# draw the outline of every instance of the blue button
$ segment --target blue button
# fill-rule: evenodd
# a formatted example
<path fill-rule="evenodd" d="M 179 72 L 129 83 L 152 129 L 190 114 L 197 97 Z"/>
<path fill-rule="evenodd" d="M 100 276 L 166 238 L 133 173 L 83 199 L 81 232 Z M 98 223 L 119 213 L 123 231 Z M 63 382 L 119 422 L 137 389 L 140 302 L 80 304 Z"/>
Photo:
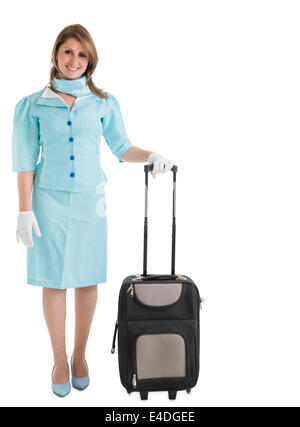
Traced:
<path fill-rule="evenodd" d="M 69 139 L 70 142 L 73 142 L 74 140 L 73 136 L 72 138 L 71 136 Z"/>
<path fill-rule="evenodd" d="M 73 122 L 69 121 L 66 123 L 70 126 L 73 124 L 71 123 Z"/>
<path fill-rule="evenodd" d="M 72 154 L 70 157 L 70 160 L 74 160 L 74 156 Z"/>
<path fill-rule="evenodd" d="M 75 173 L 73 171 L 71 174 L 70 172 L 70 177 L 74 177 L 75 175 Z"/>

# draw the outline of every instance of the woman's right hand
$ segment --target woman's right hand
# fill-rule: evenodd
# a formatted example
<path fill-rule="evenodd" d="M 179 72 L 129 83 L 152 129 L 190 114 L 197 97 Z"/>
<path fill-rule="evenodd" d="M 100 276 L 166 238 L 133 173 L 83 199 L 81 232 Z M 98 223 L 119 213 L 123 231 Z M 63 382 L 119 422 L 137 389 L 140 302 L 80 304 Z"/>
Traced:
<path fill-rule="evenodd" d="M 33 247 L 32 228 L 34 229 L 35 233 L 38 237 L 41 237 L 41 234 L 38 223 L 33 211 L 24 211 L 19 213 L 17 222 L 17 226 L 16 235 L 17 241 L 18 243 L 20 238 L 24 245 L 28 247 Z"/>

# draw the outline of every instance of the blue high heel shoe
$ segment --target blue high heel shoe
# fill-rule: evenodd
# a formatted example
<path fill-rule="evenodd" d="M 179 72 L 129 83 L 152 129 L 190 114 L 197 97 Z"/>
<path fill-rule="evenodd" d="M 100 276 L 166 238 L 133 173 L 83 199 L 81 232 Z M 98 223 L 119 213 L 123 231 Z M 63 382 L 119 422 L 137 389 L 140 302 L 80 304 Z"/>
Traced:
<path fill-rule="evenodd" d="M 72 365 L 73 357 L 72 355 L 70 362 L 72 375 L 72 386 L 75 388 L 79 390 L 83 390 L 88 387 L 90 381 L 89 374 L 89 369 L 88 371 L 88 375 L 85 377 L 75 377 L 73 374 L 73 369 Z M 88 366 L 86 362 L 86 360 L 85 363 L 88 370 Z"/>
<path fill-rule="evenodd" d="M 52 382 L 52 389 L 53 393 L 60 397 L 63 397 L 67 395 L 71 390 L 71 386 L 70 381 L 69 379 L 66 383 L 58 384 L 54 384 L 53 381 L 53 374 L 55 367 L 54 365 L 52 372 L 51 378 Z M 69 370 L 69 365 L 68 367 L 68 372 Z"/>

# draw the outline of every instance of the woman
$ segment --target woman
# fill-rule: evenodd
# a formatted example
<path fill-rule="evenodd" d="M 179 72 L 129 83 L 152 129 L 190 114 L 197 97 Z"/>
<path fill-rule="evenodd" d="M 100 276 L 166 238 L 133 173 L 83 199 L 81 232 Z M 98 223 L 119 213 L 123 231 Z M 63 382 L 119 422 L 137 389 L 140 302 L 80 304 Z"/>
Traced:
<path fill-rule="evenodd" d="M 51 378 L 53 393 L 63 397 L 71 391 L 69 368 L 65 345 L 66 289 L 75 288 L 75 340 L 71 360 L 72 386 L 82 390 L 89 385 L 89 373 L 85 358 L 86 345 L 97 301 L 97 284 L 106 281 L 106 250 L 107 228 L 104 185 L 108 182 L 100 164 L 100 139 L 103 135 L 112 152 L 120 162 L 147 162 L 154 165 L 152 175 L 170 170 L 174 164 L 157 153 L 141 149 L 132 145 L 126 134 L 118 101 L 113 95 L 96 87 L 91 78 L 98 61 L 96 48 L 88 31 L 80 25 L 70 25 L 62 30 L 55 41 L 52 53 L 52 64 L 49 86 L 20 100 L 15 109 L 12 145 L 13 153 L 13 171 L 18 172 L 19 210 L 17 226 L 17 241 L 21 240 L 27 247 L 27 284 L 43 286 L 43 310 L 53 349 L 54 365 Z"/>

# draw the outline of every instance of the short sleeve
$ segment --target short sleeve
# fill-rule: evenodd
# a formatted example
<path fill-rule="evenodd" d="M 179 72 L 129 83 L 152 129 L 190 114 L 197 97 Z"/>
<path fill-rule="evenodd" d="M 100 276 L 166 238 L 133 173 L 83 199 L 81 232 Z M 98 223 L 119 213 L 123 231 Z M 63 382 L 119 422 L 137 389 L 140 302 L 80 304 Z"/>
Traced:
<path fill-rule="evenodd" d="M 14 115 L 13 124 L 12 147 L 12 170 L 15 172 L 35 170 L 40 152 L 39 137 L 39 125 L 38 118 L 32 116 L 31 111 L 30 104 L 26 96 L 18 102 L 15 108 Z"/>
<path fill-rule="evenodd" d="M 105 116 L 101 118 L 103 130 L 103 135 L 110 149 L 114 155 L 118 158 L 119 162 L 125 162 L 120 159 L 123 155 L 132 145 L 130 141 L 127 136 L 123 120 L 120 109 L 120 106 L 118 101 L 114 96 L 109 93 L 106 94 L 110 97 L 106 100 L 107 104 L 108 110 Z"/>

